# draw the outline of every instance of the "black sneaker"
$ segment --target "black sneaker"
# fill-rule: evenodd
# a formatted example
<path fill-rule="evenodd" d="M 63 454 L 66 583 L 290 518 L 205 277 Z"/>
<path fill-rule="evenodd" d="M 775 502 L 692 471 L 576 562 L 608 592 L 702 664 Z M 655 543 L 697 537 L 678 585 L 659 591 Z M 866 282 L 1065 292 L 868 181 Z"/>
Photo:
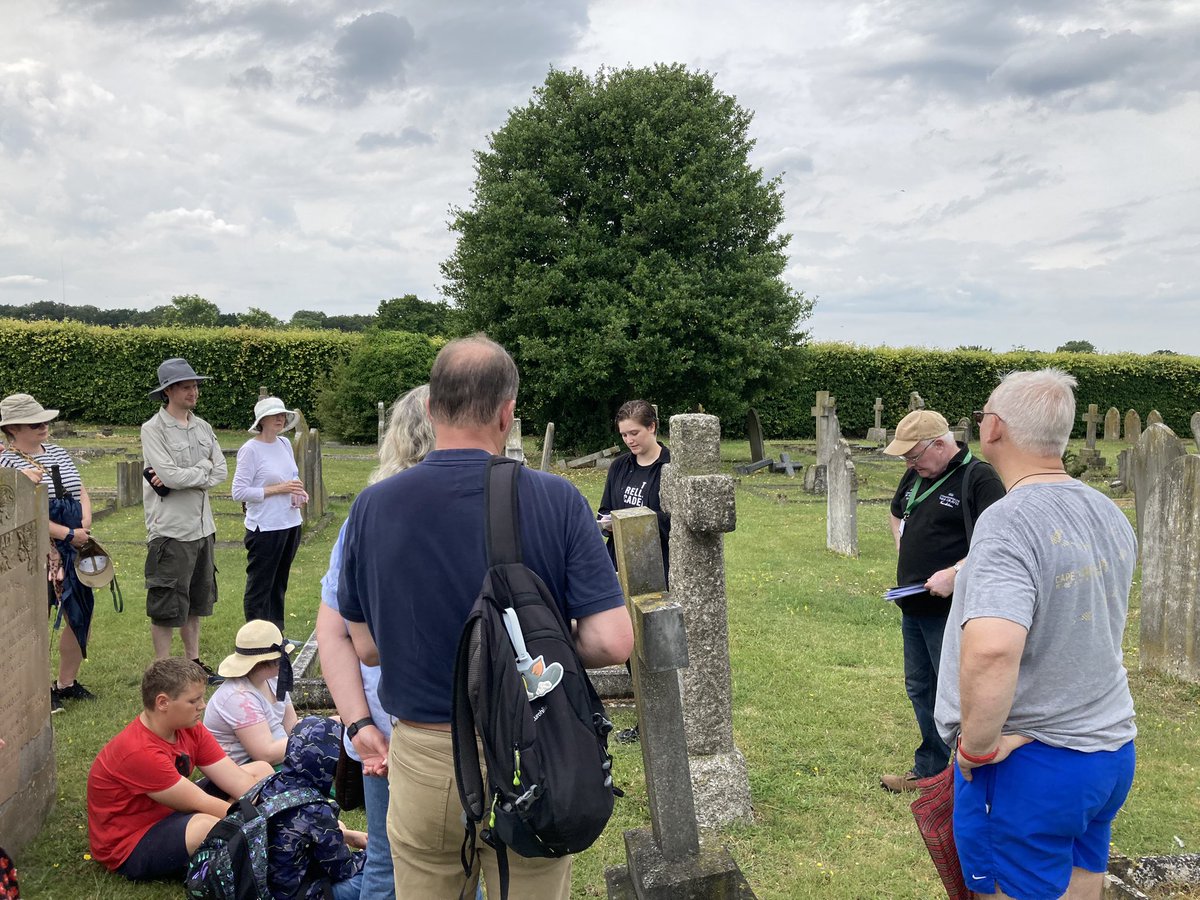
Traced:
<path fill-rule="evenodd" d="M 198 658 L 191 660 L 198 665 L 206 674 L 208 685 L 213 686 L 222 684 L 226 679 L 218 674 L 209 666 L 203 662 Z"/>
<path fill-rule="evenodd" d="M 50 711 L 52 715 L 63 712 L 65 708 L 62 700 L 60 691 L 52 686 L 50 693 Z"/>
<path fill-rule="evenodd" d="M 77 680 L 70 685 L 55 689 L 62 700 L 79 700 L 88 701 L 95 700 L 98 698 Z"/>
<path fill-rule="evenodd" d="M 631 728 L 622 730 L 618 732 L 615 739 L 618 743 L 625 744 L 637 743 L 640 739 L 640 735 L 639 726 L 636 725 Z"/>

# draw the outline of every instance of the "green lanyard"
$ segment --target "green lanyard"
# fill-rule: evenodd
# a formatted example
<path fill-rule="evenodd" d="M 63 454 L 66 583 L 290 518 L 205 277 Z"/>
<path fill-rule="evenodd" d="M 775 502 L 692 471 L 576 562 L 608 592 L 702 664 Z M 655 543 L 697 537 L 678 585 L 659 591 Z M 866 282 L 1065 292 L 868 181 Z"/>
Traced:
<path fill-rule="evenodd" d="M 957 469 L 972 461 L 972 455 L 969 449 L 958 466 L 948 471 L 937 481 L 930 486 L 925 492 L 918 495 L 921 485 L 921 478 L 918 476 L 912 490 L 909 500 L 905 509 L 903 518 L 907 520 L 913 509 L 939 488 Z"/>

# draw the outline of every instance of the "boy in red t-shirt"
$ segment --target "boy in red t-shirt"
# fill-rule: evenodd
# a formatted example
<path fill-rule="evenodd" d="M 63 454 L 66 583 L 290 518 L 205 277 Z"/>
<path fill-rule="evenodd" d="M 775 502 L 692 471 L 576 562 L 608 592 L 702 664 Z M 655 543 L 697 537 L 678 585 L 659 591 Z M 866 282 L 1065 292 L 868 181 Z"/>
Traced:
<path fill-rule="evenodd" d="M 155 661 L 145 672 L 142 683 L 143 711 L 99 752 L 88 775 L 87 798 L 89 839 L 92 857 L 111 870 L 135 881 L 183 874 L 190 857 L 217 822 L 226 815 L 230 802 L 208 793 L 189 779 L 194 765 L 228 797 L 239 797 L 274 769 L 266 762 L 252 762 L 240 767 L 227 756 L 200 720 L 205 706 L 206 673 L 192 661 L 178 657 Z"/>

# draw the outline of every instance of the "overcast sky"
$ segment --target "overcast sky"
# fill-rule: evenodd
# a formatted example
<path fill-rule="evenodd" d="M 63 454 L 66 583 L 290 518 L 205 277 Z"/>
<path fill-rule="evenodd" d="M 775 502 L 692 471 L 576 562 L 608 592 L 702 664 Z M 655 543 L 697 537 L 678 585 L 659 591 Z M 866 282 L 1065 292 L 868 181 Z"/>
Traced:
<path fill-rule="evenodd" d="M 677 62 L 713 73 L 717 86 L 753 112 L 754 165 L 783 178 L 792 285 L 819 299 L 811 325 L 814 338 L 867 344 L 1052 348 L 1066 340 L 1087 339 L 1104 351 L 1200 350 L 1200 0 L 937 0 L 678 2 L 639 0 L 451 0 L 361 5 L 340 0 L 0 0 L 0 304 L 50 300 L 146 308 L 195 292 L 233 313 L 257 305 L 286 320 L 298 308 L 369 314 L 382 299 L 407 293 L 439 299 L 439 264 L 453 249 L 448 209 L 471 202 L 473 155 L 553 67 L 583 69 Z"/>

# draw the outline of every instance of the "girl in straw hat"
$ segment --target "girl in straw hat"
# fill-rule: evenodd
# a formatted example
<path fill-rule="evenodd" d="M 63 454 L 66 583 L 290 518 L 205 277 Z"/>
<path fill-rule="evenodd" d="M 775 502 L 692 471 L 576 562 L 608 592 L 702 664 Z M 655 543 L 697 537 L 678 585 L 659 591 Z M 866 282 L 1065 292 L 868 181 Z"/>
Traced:
<path fill-rule="evenodd" d="M 204 717 L 204 724 L 230 758 L 240 765 L 253 760 L 261 760 L 276 766 L 283 762 L 288 737 L 298 719 L 289 693 L 292 687 L 292 670 L 288 654 L 295 647 L 285 640 L 277 626 L 265 620 L 253 620 L 240 627 L 235 640 L 235 652 L 224 659 L 218 667 L 218 673 L 226 679 L 209 700 Z"/>

